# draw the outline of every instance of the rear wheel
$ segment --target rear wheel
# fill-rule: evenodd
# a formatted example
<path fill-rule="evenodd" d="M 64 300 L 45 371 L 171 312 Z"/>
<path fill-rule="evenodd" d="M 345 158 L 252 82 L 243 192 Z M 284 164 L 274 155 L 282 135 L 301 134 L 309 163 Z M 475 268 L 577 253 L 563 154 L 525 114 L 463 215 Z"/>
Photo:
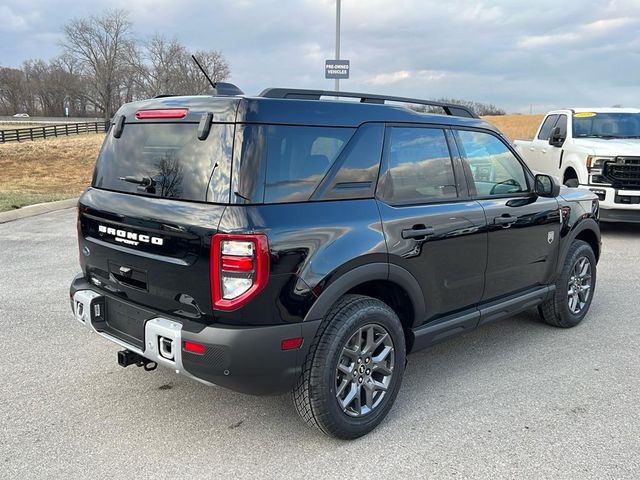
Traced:
<path fill-rule="evenodd" d="M 556 283 L 556 288 L 552 298 L 539 306 L 539 311 L 545 322 L 551 325 L 565 328 L 572 327 L 580 323 L 587 313 L 591 304 L 596 284 L 596 260 L 593 251 L 588 243 L 577 239 L 572 243 L 566 256 L 562 271 Z"/>
<path fill-rule="evenodd" d="M 327 434 L 346 439 L 357 438 L 371 431 L 384 419 L 394 402 L 401 383 L 405 362 L 405 339 L 401 324 L 395 312 L 386 304 L 376 299 L 358 295 L 347 295 L 337 302 L 325 319 L 311 347 L 303 368 L 303 372 L 294 388 L 293 397 L 296 409 L 305 422 Z"/>

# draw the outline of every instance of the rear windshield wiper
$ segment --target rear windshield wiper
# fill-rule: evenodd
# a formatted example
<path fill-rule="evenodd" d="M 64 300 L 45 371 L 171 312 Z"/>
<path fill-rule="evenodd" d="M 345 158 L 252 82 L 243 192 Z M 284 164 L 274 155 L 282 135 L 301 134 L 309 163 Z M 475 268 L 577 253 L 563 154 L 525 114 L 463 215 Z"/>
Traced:
<path fill-rule="evenodd" d="M 139 177 L 129 176 L 125 176 L 123 177 L 119 177 L 119 180 L 139 185 L 145 187 L 153 186 L 156 182 L 150 177 Z"/>

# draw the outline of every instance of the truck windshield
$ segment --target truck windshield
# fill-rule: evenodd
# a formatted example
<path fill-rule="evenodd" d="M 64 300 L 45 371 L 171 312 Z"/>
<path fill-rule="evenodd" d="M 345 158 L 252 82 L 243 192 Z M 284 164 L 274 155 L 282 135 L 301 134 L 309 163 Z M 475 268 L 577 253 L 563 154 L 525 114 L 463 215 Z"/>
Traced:
<path fill-rule="evenodd" d="M 584 112 L 578 112 L 573 115 L 573 138 L 593 137 L 602 138 L 640 138 L 640 113 L 606 113 Z"/>

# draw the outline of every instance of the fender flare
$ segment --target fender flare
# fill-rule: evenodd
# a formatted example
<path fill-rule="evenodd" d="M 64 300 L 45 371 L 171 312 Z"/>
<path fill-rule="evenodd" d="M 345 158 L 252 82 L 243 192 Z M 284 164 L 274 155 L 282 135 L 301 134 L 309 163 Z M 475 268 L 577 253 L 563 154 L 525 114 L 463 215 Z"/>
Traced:
<path fill-rule="evenodd" d="M 558 262 L 556 272 L 558 275 L 561 273 L 567 253 L 572 243 L 580 233 L 586 230 L 590 230 L 595 234 L 599 241 L 600 241 L 599 227 L 597 222 L 592 218 L 588 218 L 582 220 L 574 226 L 565 239 L 559 253 Z M 599 248 L 600 252 L 594 252 L 594 253 L 598 259 L 601 252 L 601 245 Z"/>
<path fill-rule="evenodd" d="M 387 280 L 395 283 L 406 291 L 412 304 L 414 312 L 414 319 L 411 319 L 411 325 L 415 324 L 415 320 L 424 318 L 426 309 L 424 296 L 418 282 L 410 272 L 399 266 L 386 263 L 372 263 L 353 268 L 331 283 L 317 298 L 305 317 L 304 321 L 310 321 L 324 318 L 335 302 L 350 290 L 363 283 L 374 280 Z"/>

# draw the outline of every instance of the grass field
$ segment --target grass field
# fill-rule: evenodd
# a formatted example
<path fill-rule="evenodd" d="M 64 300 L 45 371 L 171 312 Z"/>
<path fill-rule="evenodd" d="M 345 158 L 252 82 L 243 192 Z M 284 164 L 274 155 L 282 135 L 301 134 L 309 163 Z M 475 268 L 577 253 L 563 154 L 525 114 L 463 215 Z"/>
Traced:
<path fill-rule="evenodd" d="M 79 195 L 90 183 L 95 160 L 104 137 L 101 133 L 24 142 L 0 144 L 0 212 L 36 203 L 75 197 Z M 504 132 L 511 139 L 533 137 L 543 115 L 507 115 L 483 117 Z M 0 124 L 0 129 L 9 124 Z"/>
<path fill-rule="evenodd" d="M 76 197 L 89 185 L 95 160 L 104 137 L 101 133 L 33 141 L 0 144 L 0 212 L 36 203 Z"/>
<path fill-rule="evenodd" d="M 517 138 L 533 138 L 544 115 L 506 115 L 502 116 L 489 116 L 481 117 L 485 120 L 492 123 L 504 133 L 513 141 Z"/>
<path fill-rule="evenodd" d="M 26 128 L 39 127 L 45 126 L 45 124 L 40 124 L 24 122 L 21 122 L 17 123 L 0 123 L 0 130 L 10 130 Z"/>

